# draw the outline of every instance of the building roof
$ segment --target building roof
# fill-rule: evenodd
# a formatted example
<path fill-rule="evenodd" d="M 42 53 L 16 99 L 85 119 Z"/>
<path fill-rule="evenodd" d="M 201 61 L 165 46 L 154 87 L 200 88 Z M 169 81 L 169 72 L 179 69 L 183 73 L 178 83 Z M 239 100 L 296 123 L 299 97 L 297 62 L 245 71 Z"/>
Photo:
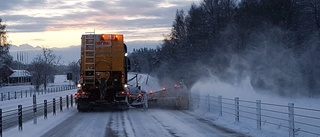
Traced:
<path fill-rule="evenodd" d="M 29 71 L 25 70 L 13 70 L 13 75 L 12 73 L 9 77 L 11 78 L 16 77 L 31 77 L 31 73 Z"/>
<path fill-rule="evenodd" d="M 4 64 L 0 66 L 0 68 L 6 68 L 13 71 L 8 65 Z"/>
<path fill-rule="evenodd" d="M 8 66 L 5 64 L 4 64 L 0 66 L 0 77 L 7 77 L 14 73 L 12 69 Z"/>

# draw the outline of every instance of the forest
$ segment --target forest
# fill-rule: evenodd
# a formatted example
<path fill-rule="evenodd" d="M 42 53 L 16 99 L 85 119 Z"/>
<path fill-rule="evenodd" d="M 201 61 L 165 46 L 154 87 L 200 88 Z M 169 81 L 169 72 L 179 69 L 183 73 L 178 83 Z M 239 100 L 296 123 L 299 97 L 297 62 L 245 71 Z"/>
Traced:
<path fill-rule="evenodd" d="M 253 88 L 258 92 L 271 92 L 278 95 L 285 96 L 294 96 L 301 95 L 311 97 L 315 97 L 320 94 L 320 0 L 208 0 L 203 0 L 199 5 L 192 4 L 187 12 L 182 10 L 177 9 L 170 34 L 165 35 L 162 43 L 155 49 L 148 48 L 136 49 L 130 54 L 132 71 L 151 74 L 161 79 L 162 82 L 181 81 L 182 78 L 187 85 L 190 88 L 194 83 L 203 78 L 212 76 L 224 82 L 236 84 L 249 77 Z"/>

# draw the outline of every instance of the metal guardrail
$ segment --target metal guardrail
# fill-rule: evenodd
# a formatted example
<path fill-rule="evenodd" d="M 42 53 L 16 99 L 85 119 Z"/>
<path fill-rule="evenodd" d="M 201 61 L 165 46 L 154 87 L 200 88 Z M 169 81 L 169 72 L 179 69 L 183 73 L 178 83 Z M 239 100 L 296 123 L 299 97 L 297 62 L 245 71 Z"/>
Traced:
<path fill-rule="evenodd" d="M 320 110 L 316 109 L 300 107 L 295 107 L 293 103 L 288 103 L 288 105 L 283 105 L 268 103 L 263 103 L 259 100 L 253 101 L 241 100 L 237 97 L 233 99 L 228 98 L 224 98 L 221 96 L 215 97 L 217 96 L 206 95 L 192 94 L 189 99 L 190 101 L 190 109 L 200 109 L 206 112 L 215 113 L 220 117 L 222 117 L 225 115 L 230 115 L 235 117 L 235 121 L 240 121 L 251 124 L 255 124 L 258 130 L 262 130 L 264 126 L 273 126 L 279 129 L 288 131 L 289 137 L 300 136 L 309 136 L 320 137 L 320 125 L 317 124 L 320 123 Z"/>
<path fill-rule="evenodd" d="M 65 86 L 50 88 L 46 89 L 48 90 L 43 90 L 43 89 L 39 91 L 33 90 L 30 89 L 30 90 L 13 91 L 5 93 L 0 93 L 0 101 L 5 101 L 15 99 L 31 97 L 33 97 L 31 96 L 35 93 L 37 93 L 37 95 L 41 95 L 51 93 L 63 91 L 68 90 L 74 89 L 77 87 L 73 85 L 67 85 Z"/>
<path fill-rule="evenodd" d="M 33 123 L 37 125 L 37 118 L 44 115 L 44 119 L 47 119 L 47 115 L 51 112 L 54 116 L 58 111 L 62 112 L 64 108 L 69 109 L 69 107 L 73 107 L 74 103 L 73 96 L 72 94 L 70 95 L 66 95 L 66 97 L 60 97 L 57 101 L 54 97 L 52 101 L 50 101 L 44 100 L 43 103 L 36 103 L 36 97 L 37 96 L 33 95 L 33 105 L 29 106 L 22 107 L 22 105 L 18 105 L 17 109 L 8 110 L 4 111 L 0 108 L 0 137 L 2 137 L 3 130 L 10 128 L 17 125 L 19 130 L 23 130 L 23 123 L 29 121 L 33 119 Z"/>

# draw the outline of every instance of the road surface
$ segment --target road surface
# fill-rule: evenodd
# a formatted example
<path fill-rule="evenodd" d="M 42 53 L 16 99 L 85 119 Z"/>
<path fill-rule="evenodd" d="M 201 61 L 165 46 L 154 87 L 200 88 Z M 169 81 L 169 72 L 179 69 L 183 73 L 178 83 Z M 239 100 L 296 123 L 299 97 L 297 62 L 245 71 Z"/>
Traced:
<path fill-rule="evenodd" d="M 120 111 L 98 112 L 75 113 L 75 114 L 58 125 L 45 133 L 41 137 L 59 137 L 63 136 L 68 137 L 136 137 L 194 137 L 242 137 L 247 135 L 239 133 L 233 131 L 216 125 L 210 121 L 197 116 L 187 111 L 157 109 L 149 109 L 147 112 L 142 109 L 131 109 L 128 111 Z M 75 109 L 70 111 L 77 111 Z"/>

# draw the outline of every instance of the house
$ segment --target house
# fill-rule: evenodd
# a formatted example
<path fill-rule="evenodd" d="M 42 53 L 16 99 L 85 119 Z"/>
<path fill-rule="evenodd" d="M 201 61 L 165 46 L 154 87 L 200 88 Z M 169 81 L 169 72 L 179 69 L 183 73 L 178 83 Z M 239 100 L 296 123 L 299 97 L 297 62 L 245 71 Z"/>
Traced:
<path fill-rule="evenodd" d="M 31 73 L 29 71 L 25 70 L 13 70 L 13 73 L 8 77 L 10 85 L 11 84 L 31 84 Z"/>
<path fill-rule="evenodd" d="M 10 68 L 10 67 L 6 65 L 2 65 L 0 68 L 0 85 L 7 84 L 5 85 L 20 84 L 31 84 L 31 73 L 29 71 L 25 70 L 14 70 Z"/>
<path fill-rule="evenodd" d="M 5 65 L 0 66 L 0 85 L 2 85 L 4 83 L 8 83 L 8 77 L 12 74 L 14 73 L 12 69 L 8 66 L 4 64 Z"/>

